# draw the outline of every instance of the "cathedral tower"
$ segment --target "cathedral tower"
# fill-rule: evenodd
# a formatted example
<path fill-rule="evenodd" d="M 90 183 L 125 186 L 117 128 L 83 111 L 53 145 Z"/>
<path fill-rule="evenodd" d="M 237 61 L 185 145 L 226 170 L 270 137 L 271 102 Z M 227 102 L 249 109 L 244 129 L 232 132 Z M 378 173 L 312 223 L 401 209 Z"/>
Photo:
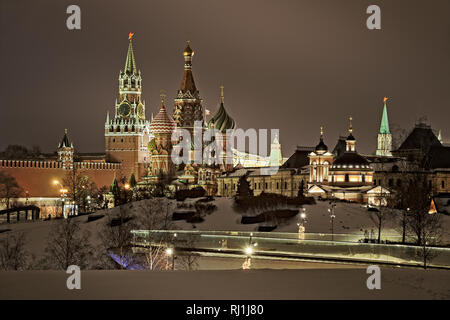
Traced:
<path fill-rule="evenodd" d="M 154 146 L 151 151 L 151 175 L 156 177 L 169 176 L 174 173 L 174 166 L 171 159 L 172 145 L 171 136 L 176 127 L 174 120 L 168 114 L 165 108 L 165 94 L 161 91 L 161 105 L 159 113 L 152 119 L 150 126 L 151 131 L 154 136 Z"/>
<path fill-rule="evenodd" d="M 190 41 L 187 41 L 187 45 L 183 53 L 185 63 L 184 64 L 184 73 L 180 88 L 177 93 L 177 96 L 175 100 L 175 104 L 173 118 L 178 127 L 187 129 L 193 132 L 194 122 L 197 121 L 203 121 L 203 113 L 202 100 L 199 95 L 199 92 L 196 87 L 192 71 L 192 60 L 194 53 L 190 46 Z"/>
<path fill-rule="evenodd" d="M 214 116 L 209 120 L 208 124 L 208 128 L 217 130 L 220 134 L 220 136 L 215 138 L 219 141 L 222 148 L 221 170 L 226 171 L 231 171 L 233 168 L 233 156 L 230 148 L 226 148 L 228 143 L 229 145 L 231 137 L 228 137 L 227 130 L 234 130 L 236 126 L 235 121 L 230 117 L 225 109 L 224 102 L 224 86 L 220 86 L 220 104 L 219 108 Z"/>
<path fill-rule="evenodd" d="M 315 148 L 313 152 L 308 155 L 309 159 L 309 165 L 310 173 L 309 182 L 316 183 L 323 183 L 329 181 L 329 170 L 334 158 L 333 154 L 328 151 L 328 148 L 323 139 L 323 128 L 321 125 L 320 130 L 320 140 L 318 144 Z"/>
<path fill-rule="evenodd" d="M 149 123 L 146 119 L 145 114 L 145 103 L 142 99 L 142 79 L 140 70 L 137 69 L 133 48 L 132 40 L 133 34 L 129 33 L 129 43 L 124 70 L 119 72 L 119 98 L 116 102 L 114 108 L 114 115 L 111 119 L 108 111 L 105 124 L 105 140 L 107 161 L 122 163 L 122 175 L 128 180 L 133 173 L 139 180 L 139 178 L 146 174 L 147 163 L 149 162 L 149 155 L 147 147 L 149 139 Z"/>
<path fill-rule="evenodd" d="M 385 96 L 384 100 L 384 104 L 381 122 L 380 126 L 380 130 L 378 136 L 378 142 L 377 146 L 376 155 L 381 156 L 392 156 L 392 136 L 389 129 L 389 124 L 388 119 L 387 108 L 386 103 L 387 99 Z"/>

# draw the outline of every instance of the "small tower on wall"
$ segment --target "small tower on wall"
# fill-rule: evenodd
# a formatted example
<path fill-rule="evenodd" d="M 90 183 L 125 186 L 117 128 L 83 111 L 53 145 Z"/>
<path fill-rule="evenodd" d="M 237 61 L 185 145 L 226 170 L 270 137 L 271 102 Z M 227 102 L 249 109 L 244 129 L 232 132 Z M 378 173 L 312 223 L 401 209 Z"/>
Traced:
<path fill-rule="evenodd" d="M 314 183 L 321 183 L 329 181 L 329 172 L 330 166 L 333 162 L 334 157 L 333 153 L 329 153 L 327 145 L 323 142 L 323 125 L 320 128 L 320 140 L 314 151 L 309 154 L 310 172 L 309 182 Z"/>
<path fill-rule="evenodd" d="M 62 163 L 63 169 L 73 169 L 74 152 L 74 148 L 68 137 L 68 132 L 65 128 L 65 132 L 63 137 L 57 148 L 58 160 Z"/>
<path fill-rule="evenodd" d="M 129 39 L 128 48 L 124 70 L 119 72 L 119 94 L 114 107 L 114 114 L 111 118 L 108 110 L 105 125 L 105 141 L 107 161 L 122 163 L 122 175 L 128 180 L 134 172 L 137 179 L 145 175 L 150 157 L 147 148 L 150 136 L 149 123 L 146 119 L 145 110 L 145 102 L 142 98 L 142 79 L 140 70 L 137 69 L 133 47 L 133 34 L 129 33 Z"/>
<path fill-rule="evenodd" d="M 387 110 L 386 101 L 387 103 L 387 97 L 385 97 L 383 101 L 384 103 L 383 111 L 382 116 L 380 127 L 380 130 L 378 134 L 376 155 L 381 156 L 392 156 L 392 136 L 389 129 L 389 124 Z"/>
<path fill-rule="evenodd" d="M 275 135 L 274 139 L 271 144 L 271 149 L 269 159 L 269 166 L 274 167 L 278 167 L 282 165 L 283 161 L 282 153 L 281 149 L 281 145 L 278 138 L 278 135 Z"/>
<path fill-rule="evenodd" d="M 172 133 L 175 129 L 176 125 L 174 121 L 167 112 L 165 106 L 165 94 L 161 91 L 161 105 L 160 110 L 156 116 L 155 116 L 150 124 L 150 129 L 154 137 L 154 147 L 151 152 L 151 162 L 150 175 L 154 177 L 169 176 L 174 173 L 174 166 L 171 159 L 172 145 L 171 136 L 172 138 Z"/>
<path fill-rule="evenodd" d="M 202 100 L 196 87 L 192 71 L 192 60 L 194 53 L 190 46 L 190 41 L 187 41 L 186 49 L 183 51 L 184 61 L 184 72 L 180 88 L 177 93 L 177 97 L 175 99 L 175 105 L 173 114 L 173 118 L 177 126 L 177 127 L 193 131 L 194 123 L 196 121 L 200 121 L 203 123 L 204 118 L 203 113 Z"/>

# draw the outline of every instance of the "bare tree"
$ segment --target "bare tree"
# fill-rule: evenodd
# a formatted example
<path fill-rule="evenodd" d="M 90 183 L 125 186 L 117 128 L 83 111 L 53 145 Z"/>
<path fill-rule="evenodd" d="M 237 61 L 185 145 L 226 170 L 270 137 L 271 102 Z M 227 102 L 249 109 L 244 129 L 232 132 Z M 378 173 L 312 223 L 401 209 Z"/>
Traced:
<path fill-rule="evenodd" d="M 435 250 L 429 247 L 438 245 L 442 234 L 441 221 L 441 217 L 439 213 L 429 214 L 428 212 L 430 207 L 432 191 L 431 187 L 427 179 L 427 175 L 423 172 L 416 171 L 407 173 L 407 181 L 400 187 L 396 191 L 396 205 L 398 209 L 402 210 L 400 221 L 403 234 L 403 241 L 405 241 L 405 236 L 407 232 L 413 237 L 416 245 L 421 247 L 416 254 L 422 259 L 424 268 L 426 268 L 428 263 L 435 257 Z"/>
<path fill-rule="evenodd" d="M 420 248 L 417 252 L 417 256 L 423 261 L 423 266 L 425 270 L 428 265 L 437 255 L 437 251 L 432 247 L 439 245 L 441 241 L 442 232 L 441 217 L 439 213 L 430 214 L 426 213 L 422 213 L 422 217 L 418 218 L 414 216 L 409 216 L 410 225 L 420 230 Z M 420 227 L 417 225 L 420 224 Z"/>
<path fill-rule="evenodd" d="M 68 171 L 66 175 L 63 180 L 63 185 L 68 188 L 68 196 L 81 210 L 85 211 L 88 205 L 88 197 L 92 197 L 96 196 L 97 192 L 97 187 L 95 183 L 87 176 L 82 174 L 83 173 L 74 166 L 72 170 Z"/>
<path fill-rule="evenodd" d="M 23 193 L 22 189 L 17 182 L 15 178 L 11 175 L 0 171 L 0 198 L 5 204 L 7 210 L 11 207 L 11 199 L 20 197 Z"/>
<path fill-rule="evenodd" d="M 145 257 L 146 267 L 151 270 L 164 268 L 166 257 L 166 253 L 165 251 L 168 247 L 169 243 L 173 243 L 173 239 L 169 239 L 166 233 L 159 236 L 155 236 L 154 230 L 174 230 L 174 225 L 171 219 L 170 201 L 165 198 L 155 198 L 148 201 L 139 203 L 139 213 L 138 226 L 142 229 L 148 230 L 148 239 L 149 246 L 145 253 Z"/>
<path fill-rule="evenodd" d="M 195 238 L 191 235 L 189 235 L 184 245 L 186 245 L 185 246 L 187 250 L 183 251 L 183 254 L 178 255 L 179 261 L 179 265 L 184 269 L 189 271 L 197 269 L 199 265 L 198 261 L 199 257 L 199 256 L 191 250 L 195 248 Z"/>
<path fill-rule="evenodd" d="M 7 234 L 4 238 L 0 239 L 0 268 L 3 270 L 21 270 L 25 269 L 28 255 L 29 255 L 25 248 L 26 244 L 26 238 L 24 232 L 19 232 L 12 234 Z"/>
<path fill-rule="evenodd" d="M 64 219 L 62 220 L 56 221 L 50 230 L 45 250 L 46 254 L 46 260 L 48 267 L 66 270 L 71 265 L 76 265 L 83 269 L 89 266 L 90 260 L 92 253 L 92 248 L 89 242 L 89 233 L 86 231 L 83 232 L 77 223 L 74 219 Z"/>
<path fill-rule="evenodd" d="M 132 241 L 133 237 L 131 231 L 134 227 L 132 221 L 133 218 L 128 207 L 127 209 L 123 205 L 118 207 L 118 215 L 111 214 L 107 215 L 106 223 L 104 226 L 100 236 L 102 241 L 104 250 L 107 255 L 109 255 L 116 251 L 119 259 L 120 268 L 123 269 L 126 264 L 130 264 L 132 260 Z"/>
<path fill-rule="evenodd" d="M 377 196 L 378 204 L 378 208 L 373 208 L 369 213 L 370 218 L 377 228 L 378 232 L 377 244 L 381 243 L 381 235 L 382 229 L 386 221 L 390 220 L 393 216 L 393 210 L 392 208 L 393 202 L 391 199 L 389 194 L 385 193 L 381 193 Z"/>

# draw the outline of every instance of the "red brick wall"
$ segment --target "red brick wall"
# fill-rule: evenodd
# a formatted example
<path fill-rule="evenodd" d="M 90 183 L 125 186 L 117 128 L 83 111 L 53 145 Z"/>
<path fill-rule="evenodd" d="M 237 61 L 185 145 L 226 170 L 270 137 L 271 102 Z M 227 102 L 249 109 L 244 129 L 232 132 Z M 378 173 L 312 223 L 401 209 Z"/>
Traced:
<path fill-rule="evenodd" d="M 54 179 L 62 182 L 68 171 L 57 167 L 58 163 L 52 162 L 52 167 L 46 168 L 47 162 L 40 162 L 41 168 L 36 167 L 36 161 L 28 167 L 24 167 L 23 162 L 19 164 L 17 163 L 2 164 L 0 159 L 0 170 L 15 177 L 18 183 L 24 191 L 28 191 L 28 197 L 58 197 L 60 187 L 53 184 Z M 105 186 L 109 187 L 113 181 L 115 171 L 118 178 L 120 175 L 120 169 L 97 169 L 90 167 L 92 168 L 80 168 L 78 169 L 80 173 L 86 175 L 94 182 L 95 182 L 98 188 Z M 108 164 L 98 164 L 98 166 L 104 167 L 108 167 Z M 109 165 L 109 167 L 118 167 L 118 165 Z"/>

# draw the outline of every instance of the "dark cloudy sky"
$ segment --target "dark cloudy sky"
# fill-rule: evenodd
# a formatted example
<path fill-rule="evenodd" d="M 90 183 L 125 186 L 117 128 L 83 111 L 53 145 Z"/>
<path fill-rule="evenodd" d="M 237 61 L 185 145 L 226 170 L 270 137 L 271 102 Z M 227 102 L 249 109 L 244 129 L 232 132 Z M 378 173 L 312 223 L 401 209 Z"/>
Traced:
<path fill-rule="evenodd" d="M 426 115 L 433 128 L 442 130 L 444 138 L 450 141 L 450 0 L 421 1 L 401 0 L 390 1 L 366 0 L 194 0 L 187 1 L 157 0 L 140 1 L 58 0 L 46 1 L 1 0 L 1 86 L 0 149 L 9 144 L 40 145 L 44 151 L 53 152 L 66 127 L 76 147 L 81 152 L 104 152 L 104 122 L 107 109 L 112 111 L 118 88 L 118 71 L 124 67 L 129 31 L 135 32 L 134 45 L 137 64 L 143 75 L 143 95 L 147 104 L 147 116 L 158 110 L 160 88 L 166 89 L 172 111 L 174 95 L 180 84 L 183 71 L 182 51 L 188 37 L 195 52 L 193 67 L 195 79 L 206 108 L 215 111 L 218 103 L 219 86 L 224 83 L 226 108 L 241 128 L 279 128 L 284 155 L 288 156 L 297 145 L 314 145 L 318 142 L 319 126 L 325 125 L 325 142 L 332 148 L 339 135 L 346 132 L 349 114 L 353 116 L 357 148 L 363 152 L 374 152 L 384 96 L 390 97 L 389 108 L 390 122 L 409 130 L 420 116 Z M 66 7 L 71 4 L 79 4 L 82 12 L 82 31 L 69 31 L 66 27 Z M 374 3 L 381 7 L 382 30 L 369 31 L 366 27 L 366 7 Z"/>

